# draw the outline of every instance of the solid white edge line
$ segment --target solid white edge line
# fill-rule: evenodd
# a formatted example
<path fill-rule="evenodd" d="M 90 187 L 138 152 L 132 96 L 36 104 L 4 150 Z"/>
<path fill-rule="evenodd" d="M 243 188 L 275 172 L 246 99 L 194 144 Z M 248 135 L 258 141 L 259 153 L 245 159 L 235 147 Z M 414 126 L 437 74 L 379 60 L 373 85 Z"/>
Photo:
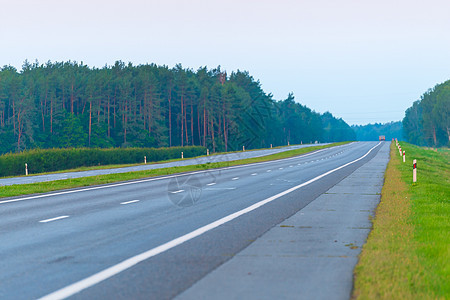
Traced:
<path fill-rule="evenodd" d="M 0 204 L 3 204 L 28 200 L 48 197 L 69 194 L 108 188 L 127 185 L 136 184 L 153 181 L 162 180 L 170 178 L 185 176 L 204 173 L 209 172 L 212 170 L 227 170 L 252 166 L 266 164 L 283 161 L 301 158 L 319 153 L 328 150 L 334 149 L 338 147 L 348 146 L 353 144 L 354 142 L 348 144 L 326 148 L 300 155 L 288 158 L 257 163 L 240 165 L 236 166 L 228 167 L 213 169 L 198 171 L 187 173 L 170 175 L 161 177 L 156 177 L 147 179 L 131 181 L 113 184 L 80 189 L 71 190 L 62 192 L 52 193 L 15 199 L 0 201 Z"/>
<path fill-rule="evenodd" d="M 121 205 L 125 205 L 138 202 L 141 200 L 133 200 L 129 201 L 120 203 Z"/>
<path fill-rule="evenodd" d="M 329 171 L 301 184 L 261 201 L 258 202 L 246 208 L 222 218 L 218 220 L 177 238 L 147 251 L 125 260 L 117 264 L 97 273 L 45 296 L 39 299 L 44 300 L 64 299 L 120 273 L 143 261 L 162 253 L 181 244 L 235 219 L 262 206 L 275 200 L 300 188 L 310 184 L 349 165 L 361 160 L 367 156 L 371 151 L 381 144 L 380 141 L 376 146 L 372 147 L 368 152 L 359 158 Z"/>
<path fill-rule="evenodd" d="M 49 219 L 38 221 L 41 223 L 46 223 L 62 219 L 68 218 L 70 216 L 60 216 L 58 217 L 57 217 Z"/>

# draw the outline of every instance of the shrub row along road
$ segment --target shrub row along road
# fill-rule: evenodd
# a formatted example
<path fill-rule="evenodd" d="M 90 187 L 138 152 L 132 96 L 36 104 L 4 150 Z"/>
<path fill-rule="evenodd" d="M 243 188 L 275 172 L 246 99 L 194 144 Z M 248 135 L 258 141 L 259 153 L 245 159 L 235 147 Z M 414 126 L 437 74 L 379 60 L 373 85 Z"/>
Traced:
<path fill-rule="evenodd" d="M 0 253 L 2 257 L 0 277 L 0 299 L 27 299 L 47 296 L 47 299 L 60 299 L 72 296 L 83 299 L 165 299 L 177 296 L 237 254 L 263 234 L 299 211 L 360 167 L 373 159 L 380 149 L 388 148 L 388 143 L 360 142 L 321 150 L 293 158 L 242 166 L 148 179 L 0 201 Z"/>

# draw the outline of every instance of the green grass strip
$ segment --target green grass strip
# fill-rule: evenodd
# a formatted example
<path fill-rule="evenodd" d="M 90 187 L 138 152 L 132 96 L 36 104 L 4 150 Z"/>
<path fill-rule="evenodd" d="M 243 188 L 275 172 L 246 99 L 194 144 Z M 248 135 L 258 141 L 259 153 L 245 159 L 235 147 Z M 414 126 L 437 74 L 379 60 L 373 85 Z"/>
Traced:
<path fill-rule="evenodd" d="M 359 262 L 355 270 L 355 281 L 352 299 L 450 299 L 450 159 L 450 151 L 446 149 L 427 149 L 401 142 L 402 150 L 406 151 L 407 159 L 404 164 L 395 144 L 391 145 L 391 158 L 386 171 L 381 201 L 377 209 L 372 230 L 361 254 Z M 417 159 L 417 170 L 418 180 L 417 184 L 412 183 L 412 160 Z"/>
<path fill-rule="evenodd" d="M 327 145 L 307 147 L 283 152 L 261 157 L 252 158 L 233 161 L 207 163 L 203 164 L 188 166 L 166 168 L 149 170 L 114 174 L 103 175 L 54 181 L 20 185 L 0 186 L 0 198 L 42 193 L 65 189 L 75 188 L 105 184 L 125 181 L 166 175 L 180 173 L 219 168 L 268 161 L 292 157 L 321 149 L 345 144 L 350 142 L 341 142 Z"/>

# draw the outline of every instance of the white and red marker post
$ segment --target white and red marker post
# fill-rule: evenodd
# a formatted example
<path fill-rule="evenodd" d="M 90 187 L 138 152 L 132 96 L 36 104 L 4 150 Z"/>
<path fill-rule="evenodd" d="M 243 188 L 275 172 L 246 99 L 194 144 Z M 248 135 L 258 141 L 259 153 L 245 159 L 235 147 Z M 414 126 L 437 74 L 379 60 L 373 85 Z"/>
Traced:
<path fill-rule="evenodd" d="M 413 183 L 416 183 L 417 179 L 417 164 L 416 160 L 413 160 Z"/>

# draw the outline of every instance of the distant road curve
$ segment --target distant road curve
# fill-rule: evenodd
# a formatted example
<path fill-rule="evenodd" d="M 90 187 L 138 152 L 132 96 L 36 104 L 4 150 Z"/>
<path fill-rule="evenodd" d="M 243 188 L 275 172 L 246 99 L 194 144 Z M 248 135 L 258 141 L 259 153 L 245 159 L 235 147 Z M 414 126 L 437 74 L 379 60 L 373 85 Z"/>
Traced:
<path fill-rule="evenodd" d="M 253 151 L 239 152 L 201 157 L 166 163 L 155 163 L 144 165 L 130 167 L 114 168 L 108 169 L 73 172 L 68 172 L 55 174 L 41 175 L 22 177 L 16 177 L 0 179 L 0 186 L 5 186 L 19 184 L 26 184 L 59 180 L 85 177 L 121 173 L 167 168 L 172 167 L 194 165 L 208 163 L 240 160 L 250 158 L 265 156 L 287 151 L 302 148 L 316 146 L 326 145 L 329 143 L 322 143 L 318 144 L 313 144 L 297 145 L 273 149 L 255 150 Z"/>

